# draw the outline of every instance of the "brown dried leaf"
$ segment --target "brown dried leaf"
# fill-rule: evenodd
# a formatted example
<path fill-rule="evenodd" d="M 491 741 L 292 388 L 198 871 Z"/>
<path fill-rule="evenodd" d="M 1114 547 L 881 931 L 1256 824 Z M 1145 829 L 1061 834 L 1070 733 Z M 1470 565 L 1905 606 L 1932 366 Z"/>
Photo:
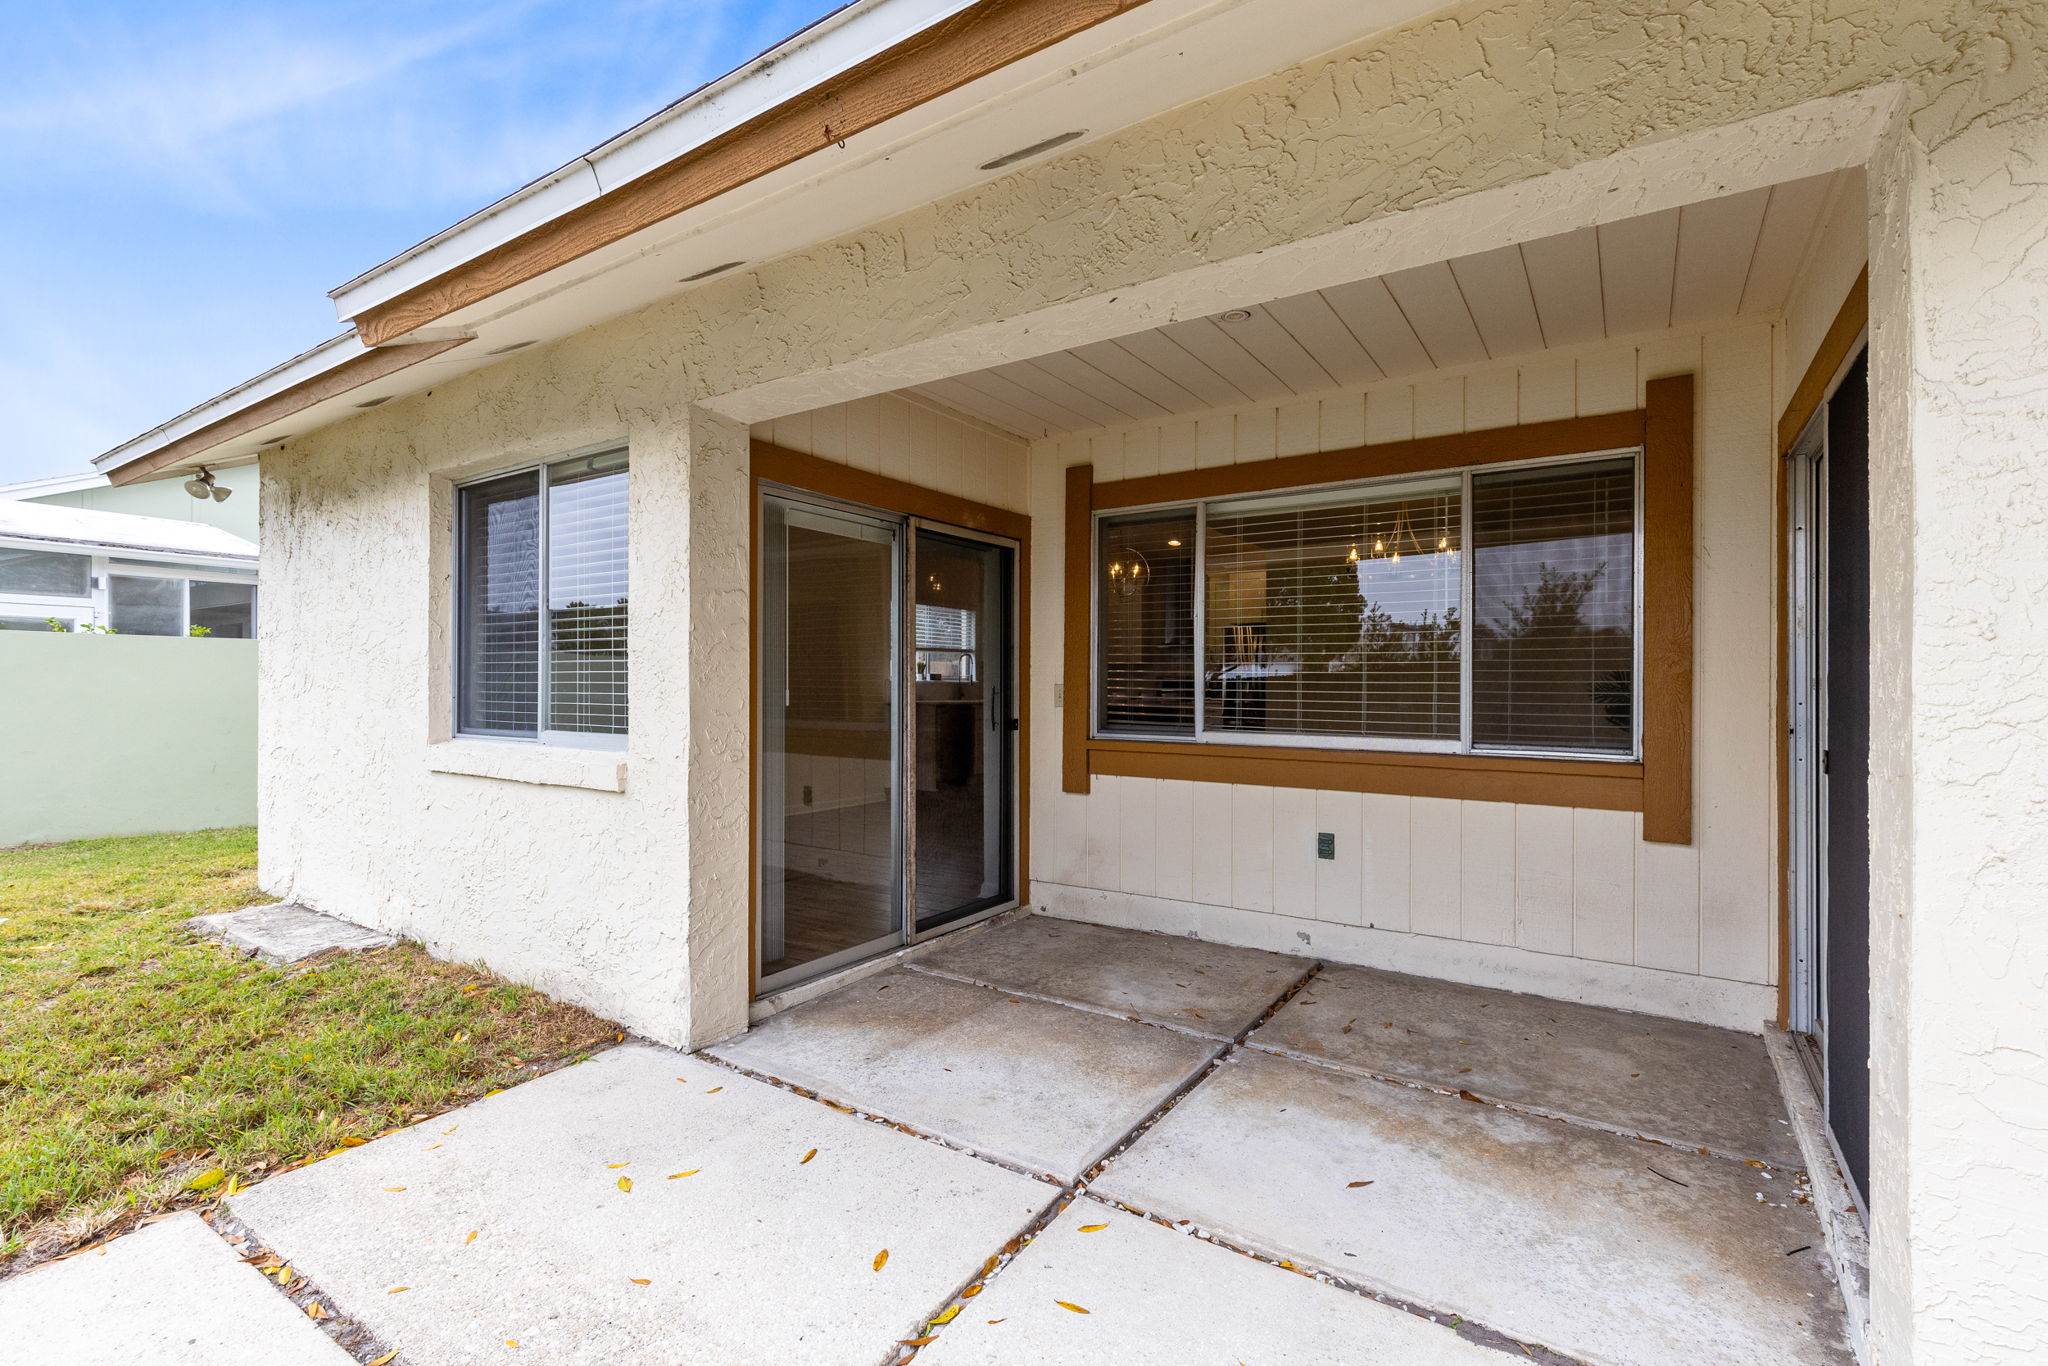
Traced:
<path fill-rule="evenodd" d="M 1362 1181 L 1355 1181 L 1347 1183 L 1347 1189 L 1353 1189 L 1368 1186 L 1375 1183 L 1371 1180 L 1366 1180 Z"/>
<path fill-rule="evenodd" d="M 723 1085 L 707 1089 L 706 1094 L 715 1094 L 723 1090 Z"/>
<path fill-rule="evenodd" d="M 800 1160 L 800 1165 L 809 1163 L 817 1154 L 818 1149 L 814 1148 L 806 1152 Z"/>
<path fill-rule="evenodd" d="M 341 1146 L 351 1148 L 363 1146 L 370 1140 L 356 1135 L 344 1136 L 340 1141 Z"/>
<path fill-rule="evenodd" d="M 982 1291 L 983 1287 L 979 1285 L 974 1285 L 967 1288 L 961 1292 L 963 1298 L 971 1298 L 979 1295 Z"/>
<path fill-rule="evenodd" d="M 1062 1300 L 1055 1300 L 1056 1304 L 1072 1312 L 1085 1315 L 1090 1313 L 1090 1311 L 1076 1304 Z"/>
<path fill-rule="evenodd" d="M 928 1335 L 919 1338 L 898 1340 L 899 1345 L 918 1347 L 929 1344 L 937 1340 L 936 1335 Z"/>

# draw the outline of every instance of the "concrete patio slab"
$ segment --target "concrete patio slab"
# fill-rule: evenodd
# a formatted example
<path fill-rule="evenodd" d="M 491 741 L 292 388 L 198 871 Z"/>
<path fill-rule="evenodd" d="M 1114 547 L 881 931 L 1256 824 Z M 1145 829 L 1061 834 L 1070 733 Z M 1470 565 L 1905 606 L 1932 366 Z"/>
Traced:
<path fill-rule="evenodd" d="M 410 1361 L 440 1366 L 509 1362 L 684 1366 L 754 1363 L 874 1366 L 1045 1207 L 1054 1193 L 1045 1184 L 663 1048 L 625 1046 L 389 1137 L 263 1183 L 231 1201 L 231 1210 L 353 1317 Z"/>
<path fill-rule="evenodd" d="M 1184 938 L 1031 915 L 918 958 L 914 968 L 1221 1039 L 1239 1035 L 1314 965 L 1312 960 Z"/>
<path fill-rule="evenodd" d="M 1328 966 L 1248 1041 L 1254 1046 L 1363 1073 L 1439 1087 L 1690 1147 L 1797 1169 L 1804 1165 L 1763 1039 L 1696 1024 L 1357 967 Z"/>
<path fill-rule="evenodd" d="M 1745 1165 L 1244 1049 L 1235 1054 L 1105 1171 L 1092 1188 L 1100 1195 L 1164 1217 L 1187 1220 L 1241 1246 L 1323 1268 L 1413 1304 L 1459 1314 L 1514 1338 L 1613 1366 L 1849 1366 L 1840 1297 L 1822 1259 L 1820 1230 L 1789 1177 Z"/>
<path fill-rule="evenodd" d="M 194 1213 L 182 1213 L 110 1242 L 104 1247 L 0 1282 L 0 1359 L 12 1362 L 59 1362 L 71 1366 L 353 1366 L 354 1359 L 309 1320 Z"/>
<path fill-rule="evenodd" d="M 975 1152 L 1065 1181 L 1075 1178 L 1213 1057 L 1221 1044 L 1168 1030 L 1112 1019 L 905 969 L 874 976 L 757 1025 L 749 1034 L 707 1050 L 714 1057 L 937 1136 Z"/>
<path fill-rule="evenodd" d="M 1255 1362 L 1267 1366 L 1505 1366 L 1508 1358 L 1464 1341 L 1446 1327 L 1085 1199 L 1070 1206 L 997 1275 L 919 1355 L 919 1366 L 995 1366 L 1118 1363 Z M 1063 1307 L 1059 1301 L 1079 1305 L 1086 1315 Z"/>
<path fill-rule="evenodd" d="M 294 904 L 276 904 L 191 918 L 185 924 L 194 933 L 221 940 L 230 947 L 249 953 L 283 967 L 328 952 L 360 952 L 390 947 L 398 942 L 397 938 Z"/>

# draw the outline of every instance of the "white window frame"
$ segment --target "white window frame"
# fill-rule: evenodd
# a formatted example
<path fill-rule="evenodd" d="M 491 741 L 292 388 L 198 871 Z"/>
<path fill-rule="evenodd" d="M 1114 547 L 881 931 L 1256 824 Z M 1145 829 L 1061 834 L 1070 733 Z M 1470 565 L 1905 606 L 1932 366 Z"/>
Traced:
<path fill-rule="evenodd" d="M 1092 739 L 1108 742 L 1233 745 L 1271 748 L 1470 755 L 1627 764 L 1642 763 L 1643 695 L 1644 458 L 1642 445 L 1634 445 L 1558 456 L 1451 467 L 1368 479 L 1296 486 L 1098 510 L 1091 515 L 1088 733 Z M 1206 637 L 1208 510 L 1212 505 L 1324 492 L 1368 492 L 1454 477 L 1460 480 L 1460 638 L 1459 737 L 1453 740 L 1209 730 L 1206 725 Z M 1473 476 L 1612 460 L 1629 456 L 1633 469 L 1631 734 L 1629 750 L 1621 752 L 1479 745 L 1472 740 L 1473 574 L 1470 560 Z M 1194 516 L 1193 656 L 1194 712 L 1192 733 L 1165 733 L 1102 729 L 1100 647 L 1102 525 L 1136 514 L 1185 509 Z"/>
<path fill-rule="evenodd" d="M 451 585 L 453 630 L 450 634 L 450 735 L 461 741 L 585 750 L 622 751 L 628 748 L 632 715 L 630 666 L 628 675 L 627 730 L 616 734 L 548 730 L 548 672 L 551 642 L 548 618 L 549 467 L 569 460 L 612 454 L 626 454 L 629 500 L 631 484 L 631 456 L 628 442 L 609 441 L 530 460 L 453 482 L 450 502 L 452 561 Z M 536 692 L 536 730 L 532 736 L 463 727 L 462 689 L 464 684 L 463 642 L 465 630 L 464 568 L 469 554 L 462 496 L 464 490 L 530 472 L 537 472 L 538 626 Z M 629 652 L 632 635 L 632 616 L 629 602 L 627 634 Z M 627 552 L 629 586 L 632 579 L 630 533 Z"/>

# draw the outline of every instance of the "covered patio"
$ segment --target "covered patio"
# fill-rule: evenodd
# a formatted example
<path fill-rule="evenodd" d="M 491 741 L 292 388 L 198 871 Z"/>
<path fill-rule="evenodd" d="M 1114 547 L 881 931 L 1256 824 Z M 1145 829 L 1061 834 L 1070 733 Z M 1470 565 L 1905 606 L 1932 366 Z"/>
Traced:
<path fill-rule="evenodd" d="M 958 934 L 693 1058 L 635 1044 L 260 1186 L 229 1201 L 246 1236 L 293 1266 L 354 1335 L 352 1344 L 432 1364 L 511 1359 L 573 1362 L 1348 1362 L 1474 1366 L 1502 1359 L 1664 1366 L 1851 1361 L 1797 1147 L 1762 1042 L 1728 1031 L 1246 949 L 1033 916 L 1009 916 Z"/>

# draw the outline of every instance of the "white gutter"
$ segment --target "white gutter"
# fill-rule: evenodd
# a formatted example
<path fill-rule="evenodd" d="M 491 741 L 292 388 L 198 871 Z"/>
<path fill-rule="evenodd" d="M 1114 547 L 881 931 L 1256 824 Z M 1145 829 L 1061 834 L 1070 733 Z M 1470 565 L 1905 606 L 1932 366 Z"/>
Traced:
<path fill-rule="evenodd" d="M 92 459 L 93 466 L 102 470 L 126 464 L 265 399 L 334 370 L 349 361 L 370 353 L 353 332 L 336 336 L 283 363 Z"/>
<path fill-rule="evenodd" d="M 977 0 L 855 0 L 731 72 L 707 84 L 593 150 L 329 292 L 344 321 L 396 297 L 701 146 L 964 9 Z"/>
<path fill-rule="evenodd" d="M 0 501 L 24 501 L 105 486 L 109 483 L 105 475 L 96 473 L 76 473 L 46 477 L 0 486 Z"/>

